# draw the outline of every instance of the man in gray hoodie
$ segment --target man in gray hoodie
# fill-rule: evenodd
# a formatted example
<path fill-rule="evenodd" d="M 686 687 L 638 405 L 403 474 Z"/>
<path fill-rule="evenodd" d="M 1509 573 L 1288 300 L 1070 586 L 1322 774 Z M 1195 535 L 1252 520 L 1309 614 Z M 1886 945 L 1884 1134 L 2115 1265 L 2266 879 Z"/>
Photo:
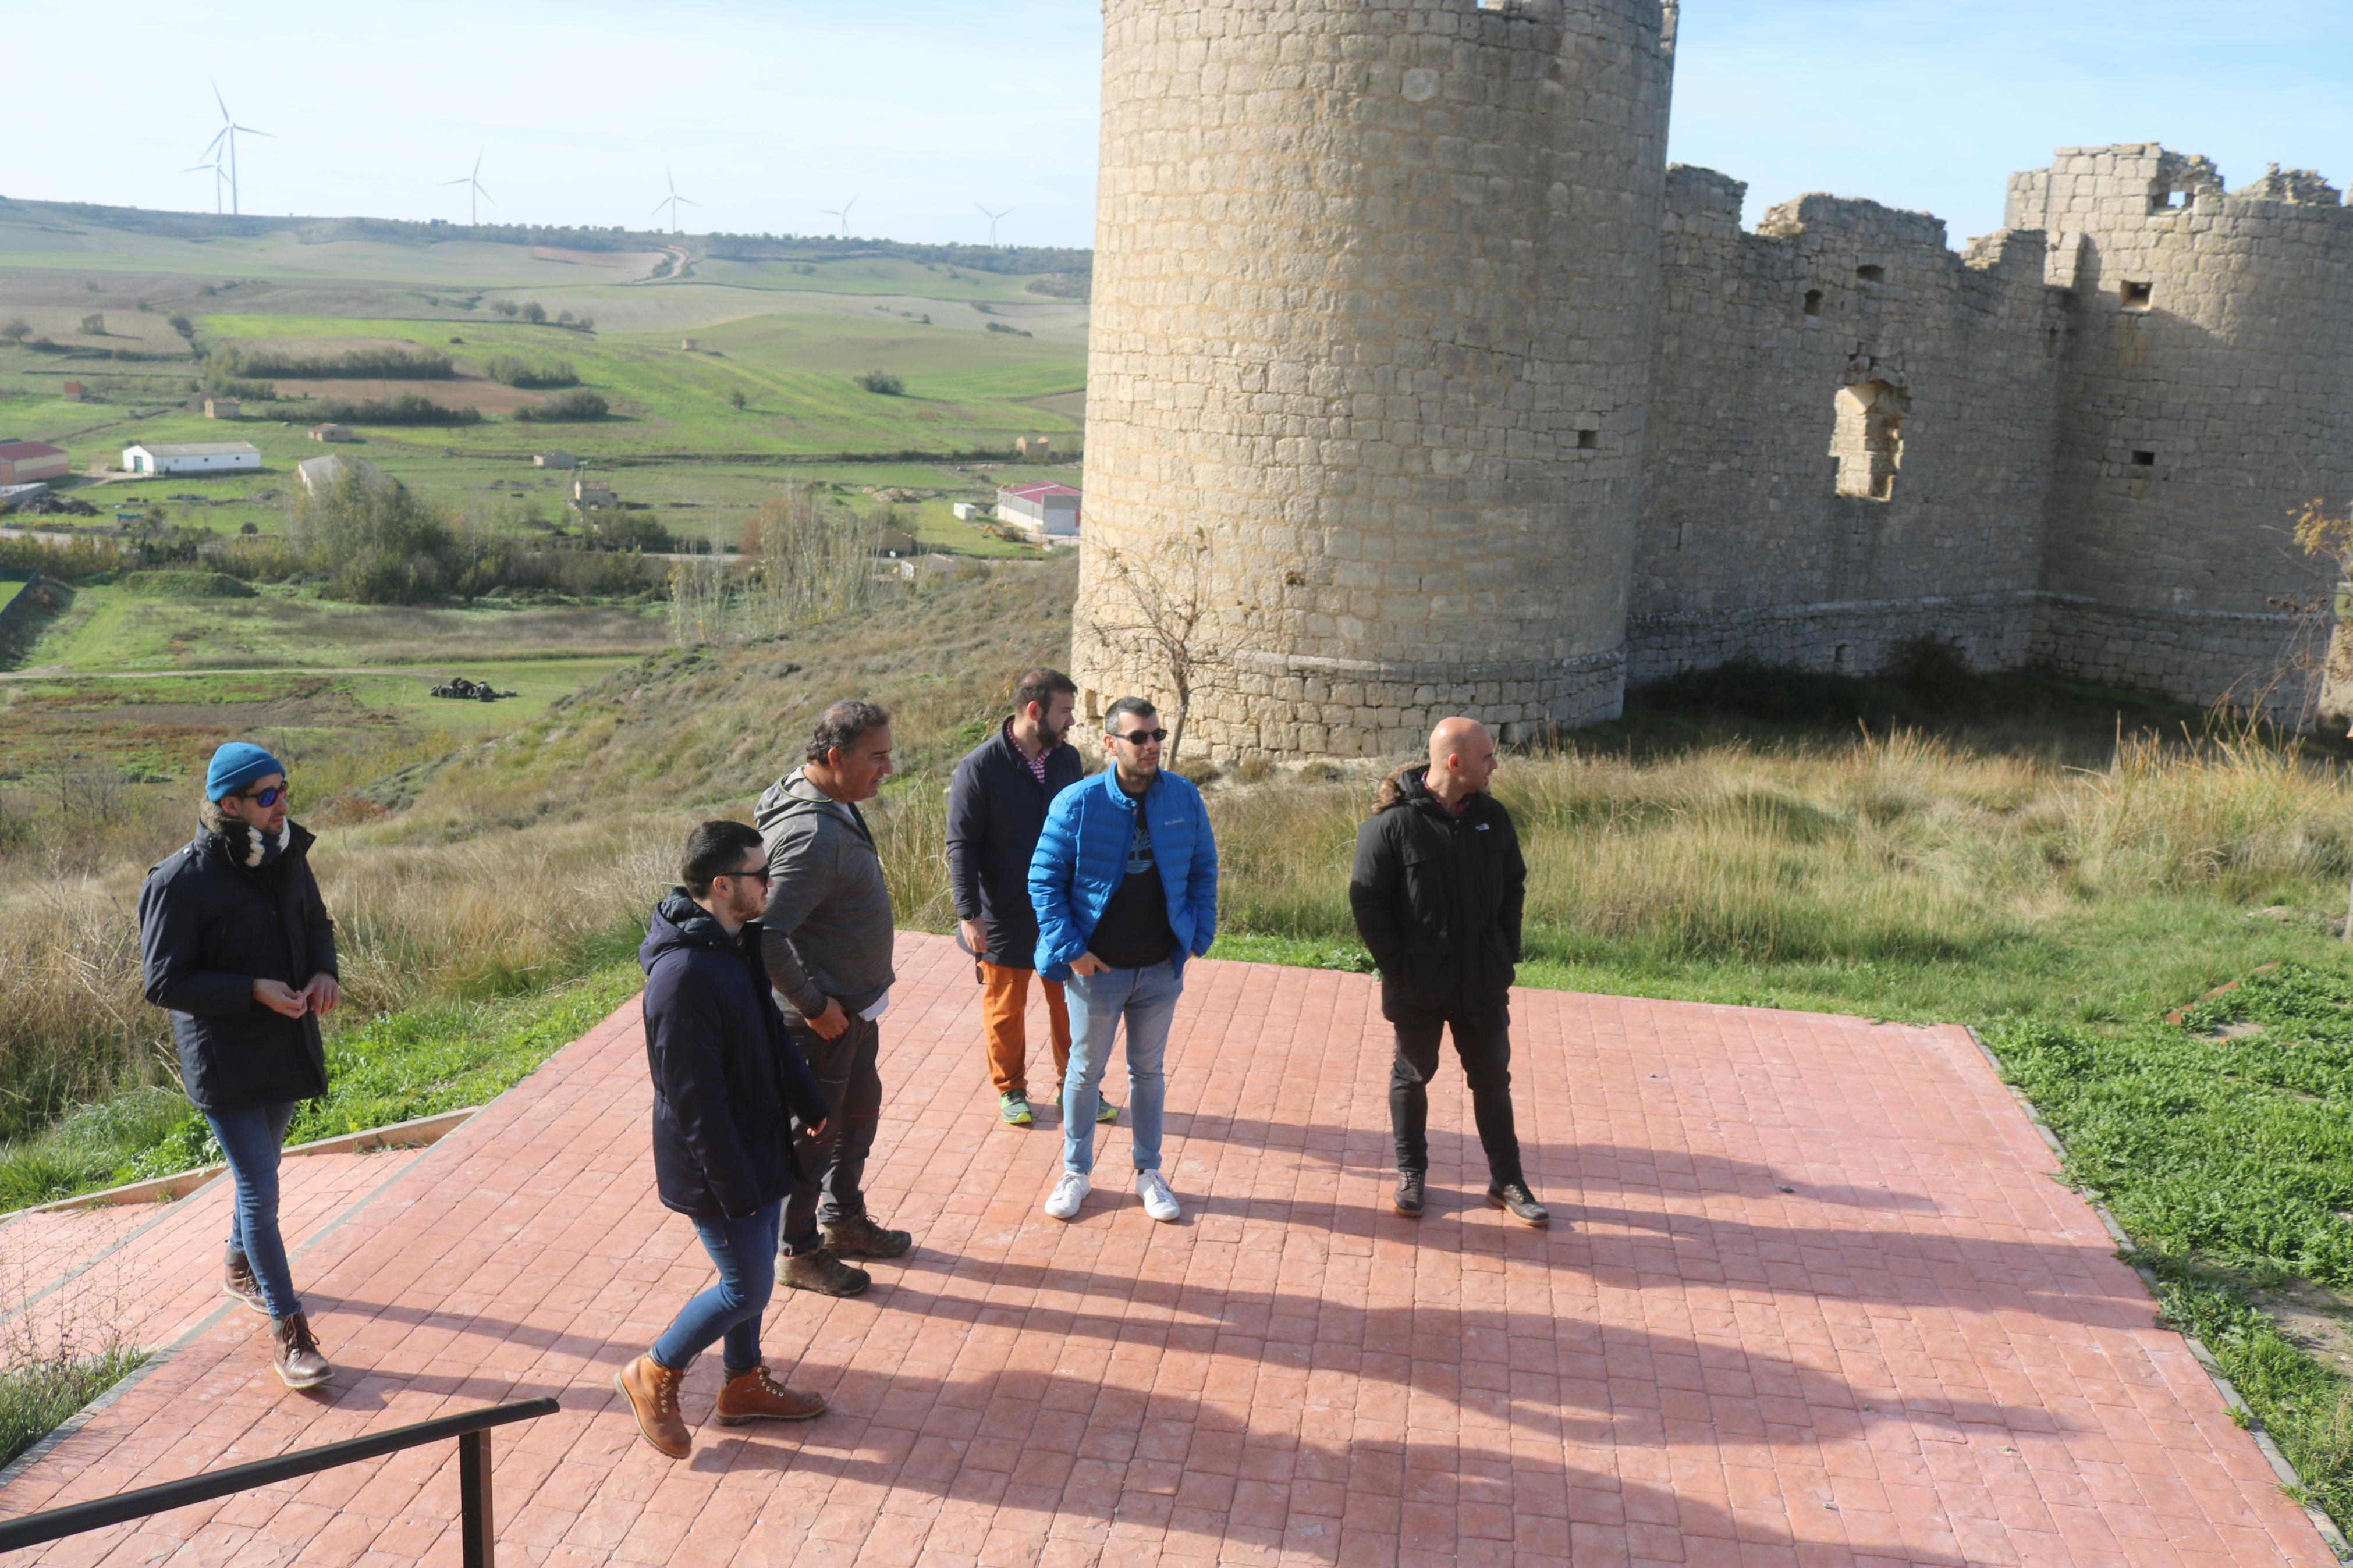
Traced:
<path fill-rule="evenodd" d="M 875 703 L 849 698 L 827 708 L 814 728 L 802 765 L 763 794 L 754 818 L 767 850 L 770 881 L 762 925 L 763 956 L 784 1017 L 835 1114 L 833 1137 L 820 1144 L 796 1129 L 797 1160 L 815 1180 L 797 1180 L 782 1218 L 780 1279 L 787 1286 L 839 1297 L 867 1289 L 871 1277 L 842 1258 L 893 1258 L 908 1251 L 910 1233 L 882 1228 L 867 1215 L 861 1183 L 881 1110 L 877 1021 L 890 1003 L 894 930 L 890 897 L 875 843 L 856 804 L 873 797 L 892 770 L 890 714 Z"/>

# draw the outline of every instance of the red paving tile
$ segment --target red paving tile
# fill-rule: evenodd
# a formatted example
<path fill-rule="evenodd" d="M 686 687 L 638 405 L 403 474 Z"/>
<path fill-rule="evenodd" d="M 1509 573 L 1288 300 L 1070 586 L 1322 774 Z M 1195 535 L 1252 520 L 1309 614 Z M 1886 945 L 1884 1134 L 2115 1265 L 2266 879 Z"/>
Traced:
<path fill-rule="evenodd" d="M 781 1294 L 765 1335 L 771 1363 L 834 1401 L 826 1419 L 777 1432 L 702 1429 L 693 1458 L 673 1465 L 639 1444 L 609 1380 L 710 1275 L 691 1227 L 652 1199 L 641 1041 L 632 1004 L 430 1152 L 289 1163 L 286 1189 L 300 1283 L 340 1375 L 321 1395 L 289 1394 L 269 1377 L 260 1322 L 212 1294 L 227 1194 L 218 1188 L 166 1208 L 25 1220 L 0 1230 L 0 1266 L 57 1303 L 124 1301 L 136 1337 L 174 1350 L 0 1490 L 0 1513 L 19 1513 L 508 1398 L 556 1394 L 564 1413 L 496 1436 L 501 1559 L 514 1563 L 1554 1563 L 1747 1567 L 2333 1562 L 2080 1200 L 2048 1179 L 2049 1153 L 1964 1033 L 1805 1015 L 1528 991 L 1514 997 L 1518 1106 L 1530 1173 L 1561 1225 L 1534 1233 L 1478 1205 L 1484 1175 L 1457 1075 L 1434 1094 L 1430 1214 L 1417 1225 L 1388 1213 L 1387 1048 L 1371 982 L 1354 975 L 1208 962 L 1194 967 L 1171 1046 L 1167 1166 L 1187 1219 L 1159 1227 L 1115 1184 L 1066 1227 L 1039 1212 L 1058 1164 L 1056 1129 L 1003 1130 L 984 1078 L 969 963 L 944 940 L 908 935 L 885 1040 L 886 1112 L 871 1170 L 874 1209 L 919 1242 L 855 1301 Z M 454 1563 L 455 1477 L 447 1448 L 343 1470 L 53 1545 L 24 1562 Z M 687 1380 L 689 1421 L 707 1416 L 717 1369 L 707 1356 Z M 1098 1141 L 1102 1171 L 1124 1169 L 1126 1131 Z"/>

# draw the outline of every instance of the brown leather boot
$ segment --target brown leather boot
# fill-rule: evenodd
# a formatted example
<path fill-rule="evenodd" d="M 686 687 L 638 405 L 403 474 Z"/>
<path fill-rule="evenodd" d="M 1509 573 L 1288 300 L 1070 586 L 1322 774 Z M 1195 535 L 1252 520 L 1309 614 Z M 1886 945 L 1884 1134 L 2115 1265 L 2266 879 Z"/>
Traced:
<path fill-rule="evenodd" d="M 256 1311 L 267 1315 L 268 1308 L 258 1280 L 248 1259 L 241 1256 L 228 1258 L 225 1264 L 223 1289 L 225 1293 L 239 1300 Z"/>
<path fill-rule="evenodd" d="M 615 1375 L 616 1388 L 628 1400 L 642 1436 L 649 1445 L 671 1458 L 686 1458 L 691 1452 L 691 1436 L 680 1413 L 678 1394 L 683 1373 L 668 1369 L 643 1353 Z"/>
<path fill-rule="evenodd" d="M 862 1293 L 871 1286 L 871 1279 L 868 1272 L 840 1260 L 830 1248 L 822 1247 L 811 1252 L 784 1258 L 779 1281 L 788 1288 L 838 1297 L 849 1297 Z"/>
<path fill-rule="evenodd" d="M 893 1258 L 903 1255 L 913 1247 L 911 1232 L 883 1228 L 867 1215 L 861 1215 L 821 1227 L 824 1247 L 840 1258 Z"/>
<path fill-rule="evenodd" d="M 291 1389 L 308 1390 L 328 1382 L 333 1370 L 321 1351 L 304 1314 L 298 1313 L 283 1320 L 273 1320 L 273 1367 L 283 1383 Z"/>
<path fill-rule="evenodd" d="M 814 1418 L 827 1410 L 827 1402 L 820 1394 L 786 1389 L 772 1379 L 765 1364 L 725 1379 L 717 1396 L 713 1415 L 718 1425 L 733 1426 L 757 1420 L 801 1421 Z"/>

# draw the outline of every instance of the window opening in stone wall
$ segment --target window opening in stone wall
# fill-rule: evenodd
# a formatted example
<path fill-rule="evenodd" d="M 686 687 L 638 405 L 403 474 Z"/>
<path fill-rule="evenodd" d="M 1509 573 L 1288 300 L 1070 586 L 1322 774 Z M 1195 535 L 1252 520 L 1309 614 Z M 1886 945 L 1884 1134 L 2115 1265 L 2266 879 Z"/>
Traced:
<path fill-rule="evenodd" d="M 2046 329 L 2044 351 L 2046 359 L 2055 358 L 2058 353 L 2061 339 L 2061 330 L 2055 325 Z"/>
<path fill-rule="evenodd" d="M 2126 310 L 2147 310 L 2152 307 L 2153 285 L 2150 281 L 2122 281 L 2119 287 L 2119 297 L 2122 307 Z"/>
<path fill-rule="evenodd" d="M 2130 461 L 2132 466 L 2141 468 L 2153 468 L 2156 460 L 2156 453 L 2151 450 L 2134 450 L 2131 455 Z"/>
<path fill-rule="evenodd" d="M 1578 449 L 1587 450 L 1598 449 L 1599 444 L 1598 429 L 1584 428 L 1577 431 L 1576 445 Z"/>
<path fill-rule="evenodd" d="M 1836 422 L 1831 452 L 1837 462 L 1835 493 L 1841 497 L 1890 500 L 1903 453 L 1903 423 L 1909 404 L 1907 395 L 1883 381 L 1874 380 L 1841 388 L 1835 397 Z"/>
<path fill-rule="evenodd" d="M 1873 264 L 1866 264 L 1858 267 L 1856 274 L 1859 279 L 1867 283 L 1876 284 L 1883 283 L 1885 277 L 1885 269 L 1883 266 Z"/>
<path fill-rule="evenodd" d="M 1850 645 L 1839 644 L 1834 647 L 1831 661 L 1833 668 L 1843 669 L 1848 666 L 1850 655 Z"/>
<path fill-rule="evenodd" d="M 1823 292 L 1818 289 L 1806 290 L 1803 299 L 1803 307 L 1804 314 L 1809 317 L 1819 317 L 1821 313 Z"/>
<path fill-rule="evenodd" d="M 2153 189 L 2150 199 L 2151 212 L 2168 211 L 2178 212 L 2186 209 L 2189 203 L 2189 193 L 2182 187 Z"/>

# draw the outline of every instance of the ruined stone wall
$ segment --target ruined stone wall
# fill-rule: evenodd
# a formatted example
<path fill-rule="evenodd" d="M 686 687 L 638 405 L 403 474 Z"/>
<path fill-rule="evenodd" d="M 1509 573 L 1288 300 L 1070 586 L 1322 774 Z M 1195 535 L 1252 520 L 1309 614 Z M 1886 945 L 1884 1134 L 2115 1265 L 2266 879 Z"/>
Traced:
<path fill-rule="evenodd" d="M 1137 690 L 1170 706 L 1178 679 L 1159 632 L 1179 631 L 1191 675 L 1187 754 L 1382 756 L 1416 746 L 1436 716 L 1469 710 L 1514 733 L 1616 713 L 1659 276 L 1660 195 L 1671 75 L 1672 9 L 1648 0 L 1106 0 L 1101 174 L 1089 374 L 1087 540 L 1071 658 L 1089 709 Z"/>
<path fill-rule="evenodd" d="M 2317 683 L 2314 618 L 2337 574 L 2300 554 L 2290 537 L 2290 514 L 2316 496 L 2341 504 L 2353 486 L 2353 214 L 2316 174 L 2276 171 L 2232 194 L 2210 162 L 2149 144 L 2060 151 L 2052 166 L 2012 177 L 2007 221 L 2052 233 L 2052 281 L 2070 290 L 2071 317 L 2034 656 L 2042 662 L 2085 679 L 2159 688 L 2191 700 L 2253 702 L 2300 718 Z"/>
<path fill-rule="evenodd" d="M 2023 663 L 2034 612 L 2063 321 L 2063 296 L 2046 285 L 2043 237 L 2006 231 L 1951 252 L 1940 219 L 1867 203 L 1812 195 L 1771 209 L 1754 234 L 1740 229 L 1743 184 L 1712 171 L 1677 166 L 1668 175 L 1662 256 L 1665 291 L 1651 387 L 1650 439 L 1629 631 L 1630 682 L 1741 658 L 1820 668 L 1873 669 L 1899 641 L 1926 634 L 1955 643 L 1982 668 Z"/>

